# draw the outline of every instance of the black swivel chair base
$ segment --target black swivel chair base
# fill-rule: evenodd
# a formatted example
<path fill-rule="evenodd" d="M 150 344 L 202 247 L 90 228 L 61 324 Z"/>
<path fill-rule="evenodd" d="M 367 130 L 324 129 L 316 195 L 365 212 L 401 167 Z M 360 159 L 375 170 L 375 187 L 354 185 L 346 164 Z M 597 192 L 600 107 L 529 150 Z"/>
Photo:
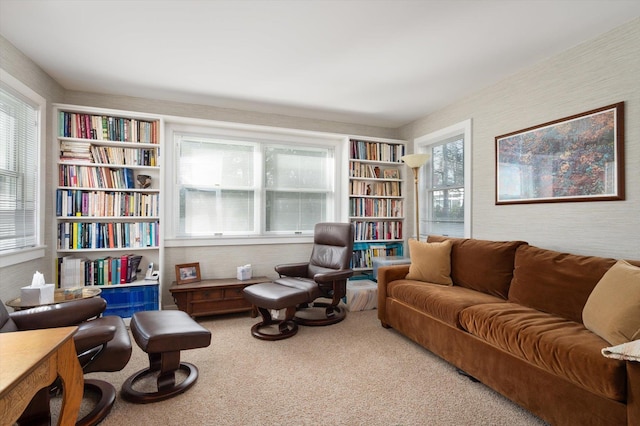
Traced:
<path fill-rule="evenodd" d="M 136 403 L 144 404 L 162 401 L 173 397 L 188 390 L 196 382 L 198 375 L 198 370 L 195 365 L 185 362 L 180 362 L 178 369 L 184 372 L 187 376 L 182 382 L 177 385 L 174 384 L 175 377 L 172 372 L 170 377 L 165 380 L 158 378 L 158 390 L 154 392 L 141 392 L 134 389 L 134 385 L 140 380 L 150 375 L 156 374 L 159 372 L 150 368 L 146 368 L 139 371 L 127 379 L 122 386 L 121 391 L 121 395 L 125 400 Z"/>
<path fill-rule="evenodd" d="M 110 412 L 116 400 L 116 390 L 114 386 L 104 381 L 93 379 L 84 379 L 84 392 L 86 396 L 89 393 L 95 393 L 100 396 L 98 401 L 90 412 L 76 422 L 76 426 L 91 426 L 96 425 L 102 421 Z"/>
<path fill-rule="evenodd" d="M 263 320 L 262 322 L 254 324 L 251 329 L 252 336 L 258 339 L 270 341 L 286 339 L 295 335 L 298 330 L 298 325 L 293 319 L 293 315 L 295 312 L 295 307 L 287 308 L 285 318 L 282 320 L 275 320 L 273 319 L 269 310 L 261 307 L 257 307 L 262 316 Z M 276 326 L 278 331 L 277 333 L 269 333 L 268 330 L 273 330 Z"/>
<path fill-rule="evenodd" d="M 88 398 L 89 395 L 95 395 L 97 400 L 90 412 L 86 414 L 75 423 L 76 426 L 93 426 L 99 424 L 110 412 L 116 400 L 116 390 L 113 385 L 102 380 L 90 379 L 84 379 L 84 397 Z M 49 409 L 51 398 L 56 398 L 60 396 L 60 388 L 56 385 L 52 390 L 48 389 L 44 389 L 37 393 L 32 402 L 18 422 L 22 426 L 47 426 L 51 425 L 52 416 Z"/>
<path fill-rule="evenodd" d="M 328 303 L 320 302 L 315 302 L 307 307 L 299 308 L 293 319 L 298 324 L 305 326 L 325 326 L 335 324 L 342 321 L 346 318 L 346 309 L 341 306 L 334 306 Z"/>

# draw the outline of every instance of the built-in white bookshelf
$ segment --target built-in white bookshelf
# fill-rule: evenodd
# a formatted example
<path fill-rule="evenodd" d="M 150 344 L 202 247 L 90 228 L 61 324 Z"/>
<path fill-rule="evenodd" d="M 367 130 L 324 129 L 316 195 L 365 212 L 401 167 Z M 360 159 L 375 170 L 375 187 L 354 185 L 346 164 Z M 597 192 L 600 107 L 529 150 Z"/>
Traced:
<path fill-rule="evenodd" d="M 159 304 L 163 250 L 161 226 L 163 209 L 160 199 L 162 190 L 161 151 L 163 136 L 162 117 L 136 112 L 57 104 L 54 106 L 55 140 L 58 149 L 57 164 L 58 175 L 55 190 L 56 240 L 56 282 L 59 287 L 99 286 L 108 304 L 106 313 L 129 317 L 136 311 L 159 309 Z M 148 269 L 157 272 L 151 277 L 146 277 Z"/>
<path fill-rule="evenodd" d="M 349 219 L 355 226 L 354 252 L 352 266 L 355 271 L 365 272 L 373 269 L 372 258 L 382 256 L 402 256 L 404 252 L 405 188 L 404 168 L 401 159 L 405 152 L 405 141 L 382 139 L 368 139 L 350 138 L 349 145 Z"/>

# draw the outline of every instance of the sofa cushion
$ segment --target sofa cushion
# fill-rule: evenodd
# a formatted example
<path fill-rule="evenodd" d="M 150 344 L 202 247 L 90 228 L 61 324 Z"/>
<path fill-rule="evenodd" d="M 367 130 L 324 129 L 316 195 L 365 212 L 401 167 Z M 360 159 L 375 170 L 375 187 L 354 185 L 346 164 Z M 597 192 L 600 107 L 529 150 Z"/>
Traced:
<path fill-rule="evenodd" d="M 469 306 L 480 303 L 497 303 L 505 301 L 496 297 L 462 287 L 456 286 L 445 286 L 404 279 L 393 281 L 387 285 L 387 296 L 397 300 L 459 329 L 459 314 L 461 310 Z"/>
<path fill-rule="evenodd" d="M 586 327 L 613 345 L 624 343 L 640 338 L 640 268 L 629 264 L 625 260 L 620 260 L 606 272 L 593 290 L 586 303 L 583 310 L 583 322 Z"/>
<path fill-rule="evenodd" d="M 411 263 L 407 279 L 415 280 L 437 284 L 446 285 L 452 285 L 452 281 L 450 276 L 451 266 L 450 256 L 451 250 L 451 243 L 447 241 L 435 243 L 422 242 L 411 239 L 409 242 L 409 247 Z"/>
<path fill-rule="evenodd" d="M 517 303 L 545 312 L 561 316 L 576 322 L 582 322 L 582 310 L 592 290 L 608 269 L 616 263 L 615 259 L 592 256 L 586 256 L 563 253 L 527 245 L 520 246 L 516 251 L 514 274 L 508 296 L 509 301 Z"/>
<path fill-rule="evenodd" d="M 468 332 L 507 352 L 599 395 L 619 401 L 626 401 L 626 370 L 624 362 L 605 358 L 600 350 L 608 345 L 606 341 L 588 330 L 581 324 L 564 318 L 512 303 L 474 305 L 464 309 L 460 314 L 460 325 Z"/>
<path fill-rule="evenodd" d="M 514 260 L 517 247 L 525 243 L 521 241 L 512 241 L 504 242 L 473 239 L 453 238 L 438 236 L 428 236 L 428 242 L 452 241 L 451 258 L 451 275 L 454 285 L 462 286 L 506 299 L 508 295 L 509 287 L 513 276 Z"/>

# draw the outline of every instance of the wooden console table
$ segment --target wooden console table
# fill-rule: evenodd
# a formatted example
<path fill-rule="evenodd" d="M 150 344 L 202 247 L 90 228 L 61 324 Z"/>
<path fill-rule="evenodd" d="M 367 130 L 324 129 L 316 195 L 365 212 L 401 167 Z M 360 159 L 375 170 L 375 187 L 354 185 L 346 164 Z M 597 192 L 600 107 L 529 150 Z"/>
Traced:
<path fill-rule="evenodd" d="M 72 425 L 76 422 L 82 400 L 84 384 L 83 373 L 77 358 L 73 336 L 78 327 L 67 327 L 0 333 L 0 358 L 2 365 L 0 369 L 0 423 L 10 425 L 14 424 L 37 392 L 41 389 L 50 385 L 59 374 L 63 384 L 63 394 L 62 407 L 58 421 L 58 425 Z"/>
<path fill-rule="evenodd" d="M 243 289 L 249 285 L 272 281 L 265 276 L 261 276 L 241 281 L 233 278 L 213 279 L 209 279 L 194 283 L 177 285 L 175 281 L 169 289 L 179 309 L 187 313 L 192 317 L 222 314 L 247 311 L 252 311 L 252 318 L 257 316 L 255 309 L 243 296 Z"/>

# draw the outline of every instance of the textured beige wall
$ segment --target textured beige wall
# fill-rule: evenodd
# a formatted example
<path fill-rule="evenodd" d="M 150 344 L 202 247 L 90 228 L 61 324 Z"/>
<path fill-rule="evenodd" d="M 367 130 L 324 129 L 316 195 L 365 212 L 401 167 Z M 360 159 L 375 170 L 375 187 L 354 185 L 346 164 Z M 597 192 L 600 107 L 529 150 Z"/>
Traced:
<path fill-rule="evenodd" d="M 68 91 L 65 96 L 65 103 L 97 107 L 138 111 L 157 114 L 270 126 L 315 131 L 386 138 L 394 138 L 397 134 L 397 129 L 392 129 L 286 116 L 217 108 L 215 107 L 100 94 Z M 196 247 L 172 247 L 164 249 L 164 261 L 162 267 L 163 286 L 161 298 L 163 307 L 169 307 L 175 304 L 168 289 L 175 276 L 175 264 L 199 262 L 201 267 L 201 277 L 206 278 L 215 278 L 236 277 L 236 267 L 249 263 L 253 265 L 253 274 L 275 277 L 273 268 L 276 264 L 305 261 L 310 258 L 311 244 L 276 244 L 272 245 L 219 245 Z"/>
<path fill-rule="evenodd" d="M 50 118 L 52 113 L 51 103 L 63 101 L 64 89 L 45 73 L 39 67 L 4 38 L 0 36 L 0 67 L 39 94 L 47 100 L 47 124 L 46 135 L 52 135 L 52 122 Z M 20 296 L 20 287 L 31 284 L 33 274 L 36 270 L 44 273 L 46 281 L 52 282 L 54 269 L 53 262 L 55 255 L 55 243 L 52 230 L 53 220 L 45 220 L 45 239 L 44 243 L 47 247 L 44 258 L 7 267 L 0 269 L 0 300 L 5 301 Z M 45 188 L 46 218 L 54 218 L 53 203 L 54 188 Z M 48 136 L 46 154 L 47 173 L 51 173 L 56 162 L 51 160 L 53 156 L 53 146 Z"/>
<path fill-rule="evenodd" d="M 281 115 L 221 108 L 209 106 L 131 97 L 81 92 L 67 91 L 65 95 L 65 103 L 71 104 L 105 108 L 120 109 L 166 115 L 258 125 L 344 134 L 388 138 L 393 138 L 397 137 L 398 129 L 353 124 Z"/>
<path fill-rule="evenodd" d="M 640 18 L 635 20 L 591 41 L 584 43 L 533 67 L 523 71 L 402 128 L 399 137 L 410 140 L 467 119 L 472 118 L 472 234 L 473 238 L 505 240 L 520 239 L 539 246 L 556 250 L 623 258 L 640 259 Z M 625 137 L 626 201 L 562 203 L 495 206 L 495 136 L 514 131 L 615 103 L 625 101 Z"/>

